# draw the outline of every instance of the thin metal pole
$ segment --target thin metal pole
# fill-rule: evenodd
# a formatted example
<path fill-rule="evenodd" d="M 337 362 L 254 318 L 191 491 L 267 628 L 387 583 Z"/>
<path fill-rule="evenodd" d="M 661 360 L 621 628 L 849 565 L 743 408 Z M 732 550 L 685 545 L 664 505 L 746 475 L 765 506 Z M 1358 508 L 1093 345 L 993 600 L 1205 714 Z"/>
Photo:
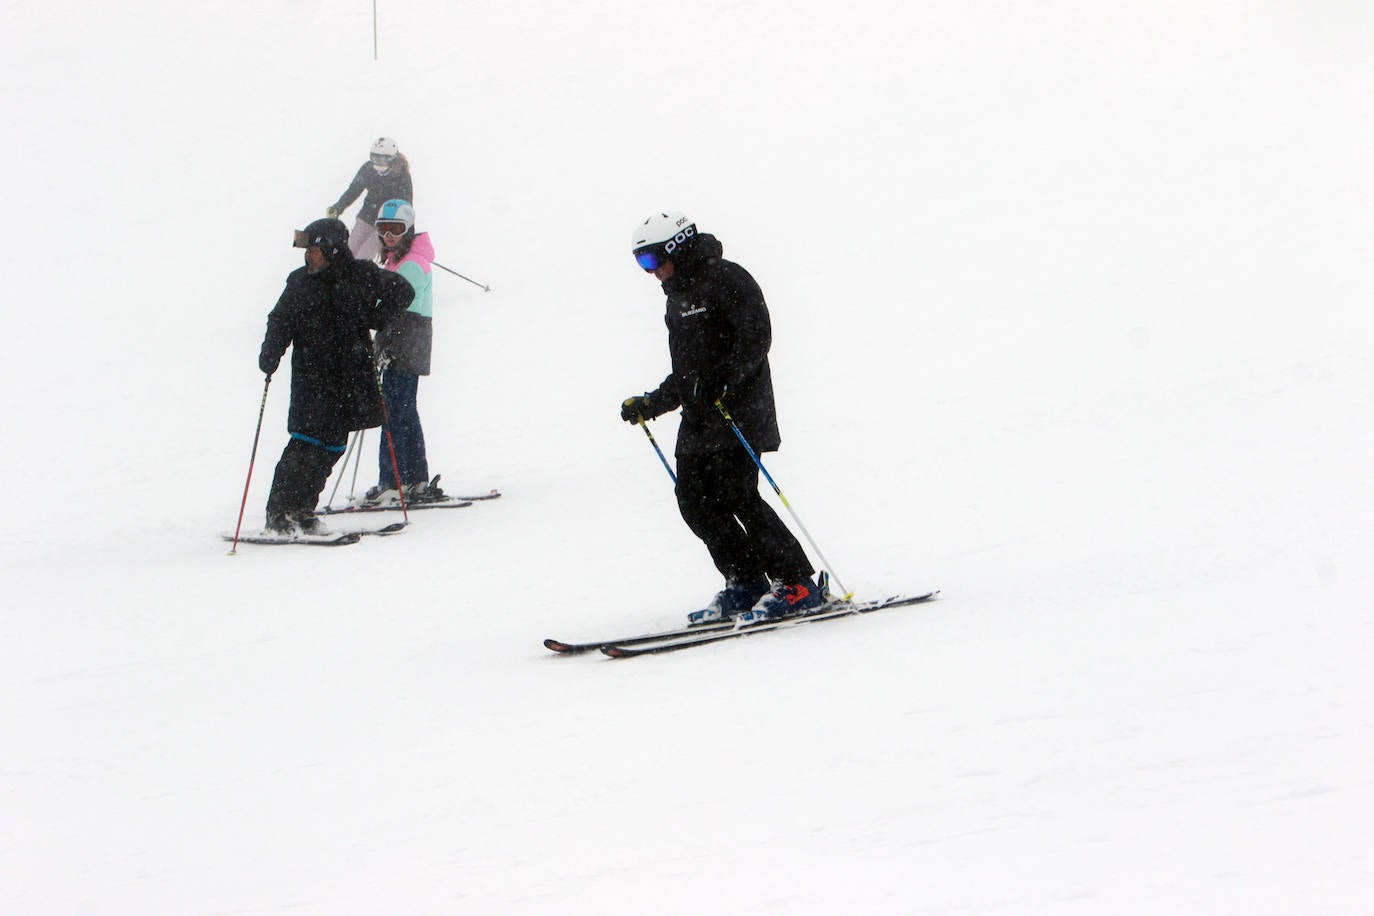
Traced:
<path fill-rule="evenodd" d="M 638 418 L 638 425 L 642 428 L 673 482 L 676 486 L 677 478 L 672 468 L 648 427 L 642 414 L 637 414 Z"/>
<path fill-rule="evenodd" d="M 358 440 L 358 448 L 354 466 L 353 474 L 350 486 L 349 503 L 352 504 L 356 498 L 356 482 L 362 460 L 363 450 L 363 444 L 365 436 L 365 430 L 360 430 Z"/>
<path fill-rule="evenodd" d="M 357 433 L 350 433 L 349 439 L 342 463 L 335 481 L 334 487 L 326 504 L 326 512 L 332 509 L 334 500 L 343 477 L 347 470 L 358 435 Z"/>
<path fill-rule="evenodd" d="M 263 422 L 271 376 L 267 375 L 265 382 L 263 394 L 252 447 L 246 480 L 233 542 L 229 555 L 234 557 L 239 538 L 248 494 Z"/>
<path fill-rule="evenodd" d="M 721 401 L 716 399 L 715 405 L 756 465 L 762 473 L 794 520 L 821 561 L 823 566 L 834 580 L 847 601 L 853 594 L 847 590 L 829 562 L 798 516 L 781 490 L 746 439 Z"/>
<path fill-rule="evenodd" d="M 435 261 L 431 261 L 432 265 L 441 269 L 479 287 L 485 292 L 491 292 L 491 287 L 474 280 Z"/>
<path fill-rule="evenodd" d="M 377 6 L 377 0 L 373 0 L 373 5 L 374 45 L 374 61 L 378 61 L 378 29 Z"/>

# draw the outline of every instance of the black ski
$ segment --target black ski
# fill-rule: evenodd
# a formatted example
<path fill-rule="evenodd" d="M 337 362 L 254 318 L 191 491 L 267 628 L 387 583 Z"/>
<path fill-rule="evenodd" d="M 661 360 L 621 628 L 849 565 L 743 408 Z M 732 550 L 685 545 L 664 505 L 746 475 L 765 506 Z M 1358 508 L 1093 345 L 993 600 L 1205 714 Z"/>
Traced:
<path fill-rule="evenodd" d="M 497 489 L 492 489 L 486 493 L 478 495 L 456 495 L 449 498 L 467 501 L 486 501 L 500 498 L 503 494 Z"/>
<path fill-rule="evenodd" d="M 806 624 L 849 617 L 888 608 L 918 604 L 935 598 L 940 592 L 936 590 L 913 596 L 895 596 L 880 600 L 854 603 L 841 600 L 832 601 L 813 613 L 785 618 L 778 621 L 735 628 L 731 625 L 708 632 L 653 641 L 646 639 L 630 642 L 607 644 L 600 647 L 602 653 L 613 658 L 626 658 L 679 650 L 780 629 L 788 629 Z"/>
<path fill-rule="evenodd" d="M 351 533 L 356 533 L 362 536 L 387 536 L 399 533 L 407 527 L 407 523 L 403 521 L 398 521 L 376 529 L 367 529 Z"/>
<path fill-rule="evenodd" d="M 328 535 L 300 535 L 293 537 L 266 536 L 259 534 L 240 535 L 237 539 L 238 543 L 269 545 L 294 545 L 339 546 L 357 543 L 364 536 L 362 532 L 351 531 L 335 533 Z M 222 535 L 223 539 L 231 542 L 236 540 L 232 533 Z"/>
<path fill-rule="evenodd" d="M 401 511 L 402 506 L 398 503 L 393 505 L 379 506 L 372 506 L 356 505 L 338 508 L 326 507 L 315 510 L 315 515 L 331 515 L 371 513 L 389 511 Z M 469 498 L 455 497 L 447 498 L 430 502 L 408 503 L 405 509 L 412 511 L 431 509 L 464 508 L 471 506 L 473 501 Z"/>
<path fill-rule="evenodd" d="M 608 645 L 625 646 L 676 639 L 706 633 L 734 629 L 733 621 L 728 621 L 678 628 L 656 633 L 613 639 L 588 642 L 570 643 L 550 638 L 544 641 L 544 646 L 552 651 L 564 654 L 573 654 L 596 650 Z"/>
<path fill-rule="evenodd" d="M 322 535 L 299 534 L 293 537 L 286 537 L 266 535 L 261 533 L 241 535 L 236 539 L 240 543 L 271 545 L 292 545 L 341 546 L 357 543 L 363 536 L 389 536 L 401 532 L 406 526 L 406 522 L 396 522 L 380 528 L 334 532 Z M 235 540 L 234 534 L 226 533 L 221 536 L 231 542 Z"/>
<path fill-rule="evenodd" d="M 446 494 L 437 499 L 427 500 L 423 499 L 407 503 L 405 508 L 417 510 L 435 508 L 461 508 L 469 506 L 476 501 L 485 501 L 500 498 L 501 492 L 494 488 L 484 494 L 476 495 L 468 495 Z M 383 506 L 352 503 L 353 497 L 350 497 L 350 505 L 338 508 L 328 506 L 316 510 L 317 515 L 344 514 L 387 511 L 398 511 L 402 508 L 399 502 Z M 437 491 L 440 475 L 436 475 L 430 482 L 430 487 Z"/>

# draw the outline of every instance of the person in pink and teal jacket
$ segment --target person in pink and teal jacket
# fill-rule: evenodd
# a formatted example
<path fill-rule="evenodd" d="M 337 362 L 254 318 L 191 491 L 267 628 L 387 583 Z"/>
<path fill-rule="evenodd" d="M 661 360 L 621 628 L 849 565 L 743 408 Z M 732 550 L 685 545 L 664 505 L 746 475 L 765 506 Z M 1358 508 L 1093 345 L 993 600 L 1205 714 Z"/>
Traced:
<path fill-rule="evenodd" d="M 416 293 L 407 311 L 401 313 L 377 334 L 373 345 L 382 370 L 381 383 L 400 480 L 396 478 L 385 436 L 379 448 L 379 484 L 366 492 L 365 504 L 387 504 L 399 501 L 399 492 L 403 487 L 406 503 L 420 503 L 444 498 L 437 485 L 437 475 L 431 482 L 417 400 L 419 377 L 430 374 L 432 349 L 432 264 L 435 252 L 427 233 L 415 233 L 415 211 L 407 200 L 391 199 L 381 204 L 375 225 L 384 259 L 382 266 L 407 280 Z"/>

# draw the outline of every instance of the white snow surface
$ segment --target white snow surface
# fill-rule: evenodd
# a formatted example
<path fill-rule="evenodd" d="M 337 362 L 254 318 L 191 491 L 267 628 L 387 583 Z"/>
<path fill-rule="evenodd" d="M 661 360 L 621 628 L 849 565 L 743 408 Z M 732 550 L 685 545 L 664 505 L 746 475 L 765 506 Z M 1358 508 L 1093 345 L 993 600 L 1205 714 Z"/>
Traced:
<path fill-rule="evenodd" d="M 1374 907 L 1374 623 L 1374 331 L 1370 241 L 1374 215 L 1374 12 L 1356 0 L 1010 3 L 728 0 L 681 3 L 379 2 L 376 61 L 370 4 L 356 0 L 106 4 L 55 0 L 0 11 L 10 240 L 0 272 L 7 327 L 0 665 L 0 912 L 16 914 L 1068 913 L 1355 914 Z M 416 516 L 405 534 L 338 549 L 246 547 L 228 558 L 263 389 L 255 361 L 266 315 L 300 257 L 289 238 L 337 197 L 379 134 L 395 136 L 414 166 L 418 215 L 444 262 L 494 289 L 437 274 L 435 371 L 419 389 L 431 464 L 449 490 L 503 489 L 500 501 Z M 937 603 L 635 661 L 550 655 L 542 638 L 604 637 L 675 625 L 720 585 L 643 434 L 618 420 L 619 400 L 656 384 L 668 370 L 661 293 L 627 252 L 635 221 L 665 207 L 687 211 L 762 283 L 774 318 L 773 366 L 785 445 L 768 467 L 846 584 L 862 598 L 940 587 Z M 289 370 L 271 385 L 244 526 L 256 529 L 285 431 Z M 653 425 L 671 446 L 675 419 Z"/>

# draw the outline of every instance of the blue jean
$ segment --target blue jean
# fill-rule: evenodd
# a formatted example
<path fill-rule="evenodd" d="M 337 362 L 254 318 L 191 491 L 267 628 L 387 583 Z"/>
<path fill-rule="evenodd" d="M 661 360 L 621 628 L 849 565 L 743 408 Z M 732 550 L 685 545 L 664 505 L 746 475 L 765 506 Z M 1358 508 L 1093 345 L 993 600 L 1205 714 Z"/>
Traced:
<path fill-rule="evenodd" d="M 424 437 L 417 405 L 418 376 L 389 366 L 382 374 L 382 391 L 386 406 L 389 425 L 402 485 L 429 481 L 429 476 Z M 396 483 L 385 433 L 379 447 L 379 484 L 384 488 L 394 487 Z"/>

